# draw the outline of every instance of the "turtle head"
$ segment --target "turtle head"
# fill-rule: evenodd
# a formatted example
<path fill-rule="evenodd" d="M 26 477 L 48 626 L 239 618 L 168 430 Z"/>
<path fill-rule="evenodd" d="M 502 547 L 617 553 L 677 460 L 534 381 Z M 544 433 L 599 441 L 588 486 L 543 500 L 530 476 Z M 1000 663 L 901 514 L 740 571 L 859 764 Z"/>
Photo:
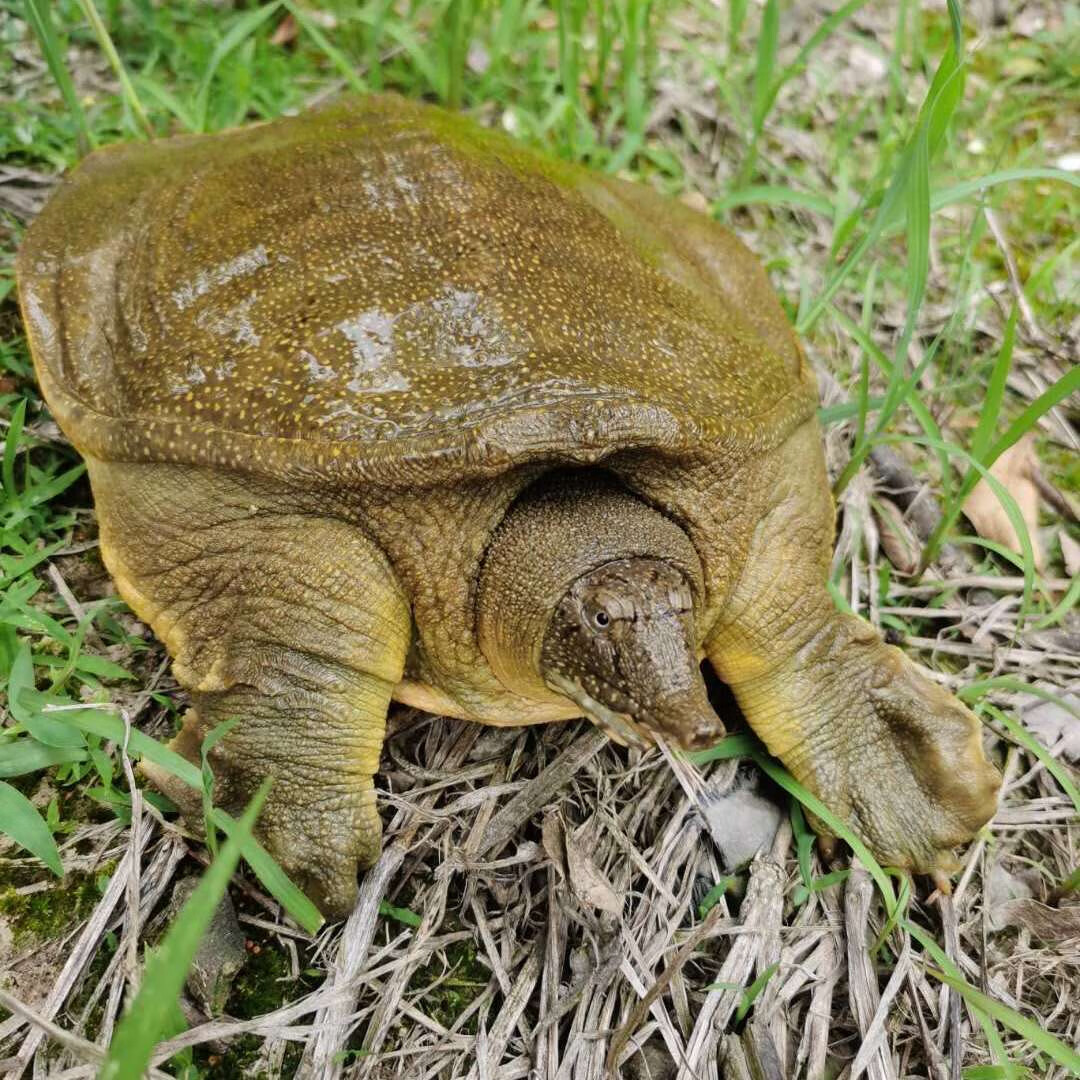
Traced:
<path fill-rule="evenodd" d="M 620 743 L 644 744 L 659 735 L 690 749 L 712 744 L 723 734 L 723 726 L 709 704 L 698 660 L 699 630 L 694 619 L 704 597 L 702 567 L 689 537 L 679 526 L 605 474 L 587 471 L 552 474 L 517 498 L 493 536 L 480 576 L 477 604 L 479 644 L 496 675 L 509 690 L 536 701 L 572 703 Z"/>
<path fill-rule="evenodd" d="M 575 701 L 584 712 L 620 743 L 642 743 L 651 733 L 671 738 L 688 750 L 714 744 L 723 733 L 723 726 L 709 704 L 695 649 L 693 590 L 681 571 L 663 560 L 639 557 L 609 562 L 578 578 L 557 605 L 545 632 L 539 668 L 547 685 Z"/>

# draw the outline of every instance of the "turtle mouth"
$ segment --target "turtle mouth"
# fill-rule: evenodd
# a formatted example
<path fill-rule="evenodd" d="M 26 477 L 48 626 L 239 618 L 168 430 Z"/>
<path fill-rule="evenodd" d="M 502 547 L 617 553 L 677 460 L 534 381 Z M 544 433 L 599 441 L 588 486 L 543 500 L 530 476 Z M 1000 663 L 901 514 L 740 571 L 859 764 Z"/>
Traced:
<path fill-rule="evenodd" d="M 672 738 L 685 751 L 701 750 L 716 744 L 725 733 L 724 725 L 710 707 L 702 685 L 700 696 L 695 688 L 673 695 L 659 715 L 636 716 L 614 709 L 592 696 L 577 682 L 561 674 L 552 672 L 546 678 L 549 687 L 574 701 L 591 720 L 620 745 L 644 748 Z M 671 723 L 671 718 L 678 718 L 678 723 Z"/>
<path fill-rule="evenodd" d="M 546 680 L 551 688 L 571 699 L 582 709 L 586 716 L 605 732 L 611 739 L 621 745 L 644 748 L 655 743 L 653 728 L 648 724 L 637 721 L 629 714 L 613 710 L 592 696 L 575 681 L 553 672 Z"/>

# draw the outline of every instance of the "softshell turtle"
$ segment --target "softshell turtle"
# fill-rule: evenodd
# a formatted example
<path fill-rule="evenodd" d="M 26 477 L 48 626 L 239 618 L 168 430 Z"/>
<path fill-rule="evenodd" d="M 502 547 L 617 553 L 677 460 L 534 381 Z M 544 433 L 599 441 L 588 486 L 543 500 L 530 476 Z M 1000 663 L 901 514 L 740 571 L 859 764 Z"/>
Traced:
<path fill-rule="evenodd" d="M 993 812 L 999 777 L 983 756 L 977 719 L 862 620 L 836 611 L 825 585 L 835 521 L 815 414 L 815 378 L 758 262 L 735 237 L 704 216 L 641 187 L 547 159 L 456 115 L 392 98 L 369 97 L 230 132 L 110 147 L 90 155 L 61 185 L 27 235 L 18 257 L 20 297 L 41 387 L 58 422 L 87 460 L 100 526 L 102 555 L 123 597 L 165 643 L 192 702 L 173 747 L 195 761 L 205 734 L 227 718 L 239 722 L 211 752 L 218 800 L 236 809 L 268 773 L 275 781 L 259 826 L 268 848 L 330 916 L 346 912 L 382 841 L 374 783 L 390 700 L 484 723 L 514 725 L 588 716 L 625 744 L 661 736 L 693 748 L 722 735 L 698 666 L 705 655 L 770 750 L 889 864 L 938 874 Z M 197 819 L 191 790 L 152 766 L 151 779 Z"/>

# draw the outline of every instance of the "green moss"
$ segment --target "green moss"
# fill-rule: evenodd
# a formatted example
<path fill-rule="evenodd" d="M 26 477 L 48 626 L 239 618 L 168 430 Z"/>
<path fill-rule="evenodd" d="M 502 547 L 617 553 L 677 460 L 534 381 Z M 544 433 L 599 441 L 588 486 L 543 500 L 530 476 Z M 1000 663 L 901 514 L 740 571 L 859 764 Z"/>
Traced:
<path fill-rule="evenodd" d="M 479 958 L 474 942 L 467 940 L 452 944 L 445 951 L 447 965 L 439 958 L 435 958 L 414 974 L 409 985 L 410 990 L 421 990 L 429 986 L 433 988 L 416 1003 L 429 1016 L 444 1027 L 450 1027 L 489 984 L 492 972 Z M 475 1021 L 473 1017 L 465 1027 L 466 1032 L 476 1033 Z"/>
<path fill-rule="evenodd" d="M 1074 452 L 1046 439 L 1041 439 L 1038 446 L 1038 452 L 1049 480 L 1060 489 L 1075 496 L 1080 494 L 1080 458 Z"/>
<path fill-rule="evenodd" d="M 211 1053 L 204 1047 L 196 1047 L 192 1056 L 192 1061 L 198 1071 L 196 1075 L 210 1077 L 216 1080 L 248 1080 L 252 1074 L 252 1067 L 258 1059 L 263 1040 L 259 1036 L 250 1035 L 239 1038 L 232 1042 L 224 1054 Z M 290 1044 L 284 1056 L 278 1077 L 290 1077 L 294 1075 L 302 1057 L 302 1045 Z M 182 1069 L 172 1069 L 176 1075 L 183 1075 Z"/>
<path fill-rule="evenodd" d="M 304 970 L 298 980 L 292 978 L 291 964 L 287 953 L 267 941 L 255 941 L 249 952 L 249 960 L 234 981 L 226 1007 L 227 1014 L 238 1019 L 250 1019 L 275 1010 L 315 988 L 320 980 Z M 263 1039 L 258 1036 L 244 1036 L 231 1043 L 224 1054 L 209 1053 L 205 1047 L 195 1049 L 194 1062 L 208 1076 L 216 1078 L 241 1078 L 249 1075 L 247 1071 L 258 1058 Z M 279 1075 L 286 1077 L 294 1075 L 302 1057 L 302 1047 L 298 1044 L 290 1044 L 285 1053 Z"/>
<path fill-rule="evenodd" d="M 255 945 L 258 951 L 251 950 L 249 959 L 234 981 L 226 1008 L 228 1014 L 239 1019 L 250 1019 L 274 1010 L 296 995 L 297 982 L 292 980 L 289 959 L 283 951 L 270 945 L 264 943 Z"/>
<path fill-rule="evenodd" d="M 112 871 L 111 864 L 92 874 L 71 872 L 50 888 L 27 894 L 19 894 L 14 884 L 0 885 L 0 915 L 10 920 L 16 944 L 21 945 L 29 939 L 49 939 L 59 937 L 70 931 L 73 925 L 90 915 L 102 896 L 98 881 Z"/>

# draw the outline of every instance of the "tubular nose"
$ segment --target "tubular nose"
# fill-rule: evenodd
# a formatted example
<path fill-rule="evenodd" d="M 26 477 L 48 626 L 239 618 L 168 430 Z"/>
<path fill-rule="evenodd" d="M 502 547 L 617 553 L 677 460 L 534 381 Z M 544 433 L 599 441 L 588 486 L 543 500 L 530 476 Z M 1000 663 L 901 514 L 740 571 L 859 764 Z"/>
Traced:
<path fill-rule="evenodd" d="M 713 714 L 712 721 L 700 724 L 691 731 L 688 738 L 680 741 L 683 749 L 688 750 L 702 750 L 710 748 L 720 741 L 726 735 L 726 730 L 722 722 Z"/>
<path fill-rule="evenodd" d="M 683 750 L 701 750 L 716 744 L 726 733 L 724 725 L 710 705 L 703 682 L 699 680 L 696 685 L 665 697 L 652 720 L 659 731 L 674 738 Z"/>

